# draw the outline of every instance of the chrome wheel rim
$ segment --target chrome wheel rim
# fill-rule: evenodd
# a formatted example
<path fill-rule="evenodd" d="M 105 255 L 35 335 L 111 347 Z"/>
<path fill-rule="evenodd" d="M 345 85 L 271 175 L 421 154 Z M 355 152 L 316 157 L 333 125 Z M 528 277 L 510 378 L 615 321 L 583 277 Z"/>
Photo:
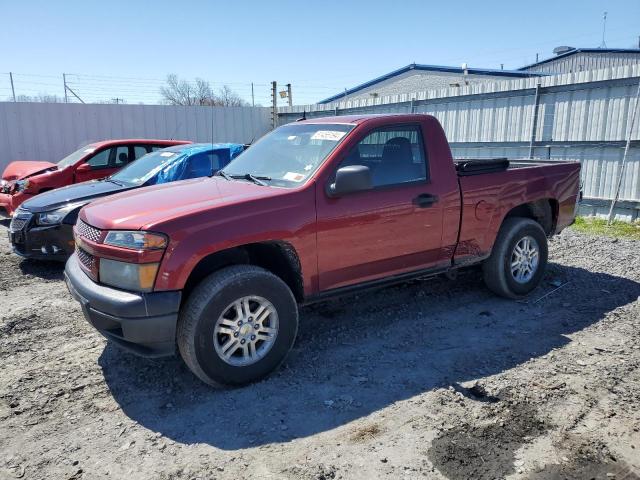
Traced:
<path fill-rule="evenodd" d="M 246 366 L 254 364 L 266 356 L 275 342 L 278 332 L 278 317 L 275 307 L 265 298 L 257 296 L 246 296 L 236 300 L 226 307 L 217 320 L 214 329 L 213 339 L 215 350 L 219 357 L 228 364 L 235 366 Z"/>
<path fill-rule="evenodd" d="M 532 279 L 536 272 L 539 264 L 540 251 L 538 243 L 532 236 L 525 236 L 515 244 L 511 257 L 511 273 L 514 280 L 518 283 L 523 284 L 528 282 Z"/>

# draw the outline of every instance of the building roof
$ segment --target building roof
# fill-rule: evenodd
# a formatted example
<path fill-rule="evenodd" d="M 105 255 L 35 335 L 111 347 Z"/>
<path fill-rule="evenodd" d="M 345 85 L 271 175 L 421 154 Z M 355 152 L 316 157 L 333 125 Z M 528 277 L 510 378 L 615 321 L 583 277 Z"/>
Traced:
<path fill-rule="evenodd" d="M 323 100 L 317 103 L 323 104 L 331 102 L 352 94 L 369 87 L 392 78 L 413 70 L 418 71 L 429 71 L 451 73 L 463 75 L 465 71 L 469 74 L 474 75 L 499 76 L 511 78 L 528 78 L 526 77 L 545 75 L 534 72 L 525 72 L 518 70 L 511 70 L 489 69 L 470 68 L 464 69 L 460 67 L 440 66 L 435 65 L 417 64 L 414 63 L 393 71 L 352 88 Z"/>
<path fill-rule="evenodd" d="M 574 48 L 568 51 L 528 65 L 519 68 L 518 71 L 522 71 L 543 64 L 550 62 L 573 55 L 579 53 L 633 53 L 640 54 L 640 49 L 631 49 L 609 48 Z"/>
<path fill-rule="evenodd" d="M 311 124 L 339 124 L 356 125 L 378 119 L 387 119 L 391 117 L 397 118 L 401 121 L 414 121 L 418 118 L 432 117 L 430 115 L 419 113 L 385 113 L 381 114 L 366 114 L 344 115 L 324 117 L 312 118 L 297 121 L 298 123 Z"/>

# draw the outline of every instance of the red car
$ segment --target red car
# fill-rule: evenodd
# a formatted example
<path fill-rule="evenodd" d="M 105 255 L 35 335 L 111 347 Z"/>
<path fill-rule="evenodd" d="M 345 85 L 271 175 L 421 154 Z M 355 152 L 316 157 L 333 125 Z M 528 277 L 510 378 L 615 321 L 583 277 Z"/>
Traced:
<path fill-rule="evenodd" d="M 154 150 L 180 144 L 191 143 L 186 141 L 143 139 L 124 139 L 97 142 L 87 145 L 65 157 L 56 164 L 42 161 L 14 161 L 6 167 L 0 181 L 0 216 L 12 216 L 21 203 L 39 193 L 61 187 L 90 180 L 102 179 L 114 173 L 128 163 Z"/>
<path fill-rule="evenodd" d="M 76 253 L 66 262 L 65 277 L 72 295 L 81 303 L 86 319 L 110 340 L 137 353 L 154 356 L 174 354 L 176 343 L 185 362 L 198 377 L 209 384 L 242 384 L 263 378 L 283 361 L 295 340 L 298 323 L 298 305 L 389 283 L 447 272 L 480 263 L 487 286 L 499 295 L 518 299 L 535 289 L 544 275 L 547 259 L 547 239 L 573 223 L 579 196 L 580 163 L 564 162 L 489 160 L 454 160 L 440 122 L 430 115 L 408 115 L 345 116 L 308 120 L 285 125 L 269 133 L 213 177 L 146 188 L 113 196 L 84 206 L 75 227 Z"/>

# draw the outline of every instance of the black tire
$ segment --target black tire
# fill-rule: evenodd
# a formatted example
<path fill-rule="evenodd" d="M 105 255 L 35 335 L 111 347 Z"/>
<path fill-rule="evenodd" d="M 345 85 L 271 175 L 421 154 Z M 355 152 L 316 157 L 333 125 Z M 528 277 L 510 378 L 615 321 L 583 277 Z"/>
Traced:
<path fill-rule="evenodd" d="M 228 385 L 242 385 L 257 381 L 267 376 L 283 362 L 293 345 L 297 333 L 298 323 L 298 311 L 296 301 L 290 289 L 281 279 L 265 269 L 250 265 L 235 265 L 217 271 L 206 278 L 194 289 L 182 309 L 177 325 L 177 341 L 180 354 L 187 365 L 196 376 L 206 383 L 213 386 Z M 259 296 L 271 303 L 277 312 L 278 330 L 274 342 L 263 358 L 250 365 L 243 366 L 231 365 L 218 354 L 214 342 L 214 332 L 215 324 L 230 304 L 246 296 Z"/>
<path fill-rule="evenodd" d="M 491 255 L 483 264 L 483 275 L 485 283 L 490 290 L 499 295 L 507 298 L 516 299 L 524 297 L 538 286 L 545 272 L 548 256 L 548 247 L 547 238 L 543 229 L 538 223 L 528 218 L 513 217 L 505 219 L 498 233 Z M 525 282 L 517 282 L 511 270 L 512 255 L 517 244 L 527 236 L 533 238 L 537 243 L 539 251 L 537 266 L 529 280 Z"/>

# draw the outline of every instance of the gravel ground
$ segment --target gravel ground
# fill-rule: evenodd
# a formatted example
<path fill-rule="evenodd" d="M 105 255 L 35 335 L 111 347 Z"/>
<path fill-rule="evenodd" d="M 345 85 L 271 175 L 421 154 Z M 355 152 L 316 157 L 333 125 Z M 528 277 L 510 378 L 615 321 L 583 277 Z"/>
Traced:
<path fill-rule="evenodd" d="M 566 231 L 551 242 L 551 262 L 543 285 L 524 302 L 499 299 L 484 288 L 476 269 L 463 272 L 455 282 L 441 278 L 414 282 L 303 309 L 298 341 L 284 367 L 268 379 L 243 389 L 211 390 L 199 382 L 178 359 L 144 360 L 111 347 L 85 322 L 79 308 L 65 290 L 60 265 L 23 261 L 9 252 L 4 225 L 0 228 L 0 478 L 38 479 L 153 478 L 166 479 L 235 479 L 239 478 L 326 479 L 416 478 L 483 479 L 640 478 L 640 241 L 605 239 Z"/>

